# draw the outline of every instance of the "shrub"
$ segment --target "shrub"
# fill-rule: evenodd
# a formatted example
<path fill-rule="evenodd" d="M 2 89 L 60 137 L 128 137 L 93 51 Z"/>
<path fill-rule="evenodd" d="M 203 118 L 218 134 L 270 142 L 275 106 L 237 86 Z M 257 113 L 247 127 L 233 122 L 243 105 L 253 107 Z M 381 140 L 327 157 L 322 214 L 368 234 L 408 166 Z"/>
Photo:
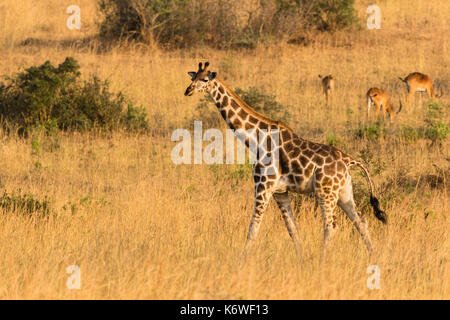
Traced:
<path fill-rule="evenodd" d="M 20 189 L 15 192 L 8 194 L 5 190 L 2 196 L 0 196 L 0 207 L 5 211 L 20 213 L 24 215 L 33 216 L 44 217 L 50 215 L 50 201 L 46 197 L 43 199 L 35 199 L 31 194 L 22 193 Z"/>
<path fill-rule="evenodd" d="M 217 48 L 241 47 L 254 48 L 258 42 L 280 38 L 298 39 L 308 30 L 333 31 L 349 27 L 356 22 L 355 13 L 353 6 L 355 0 L 270 0 L 260 1 L 251 5 L 244 5 L 238 0 L 209 1 L 193 0 L 99 0 L 99 10 L 104 19 L 99 24 L 101 37 L 112 39 L 132 39 L 145 42 L 152 46 L 157 45 L 168 47 L 183 47 L 201 44 L 207 44 Z"/>
<path fill-rule="evenodd" d="M 450 126 L 441 120 L 444 118 L 444 113 L 443 108 L 441 104 L 437 102 L 432 102 L 428 104 L 427 112 L 427 116 L 425 120 L 426 126 L 424 129 L 424 134 L 425 138 L 431 140 L 431 144 L 432 146 L 436 145 L 440 146 L 450 133 Z"/>
<path fill-rule="evenodd" d="M 363 125 L 363 126 L 353 131 L 353 136 L 356 138 L 362 139 L 364 138 L 370 140 L 377 140 L 381 138 L 384 138 L 387 134 L 386 128 L 385 128 L 384 124 L 380 122 L 375 122 L 377 123 L 367 125 Z"/>
<path fill-rule="evenodd" d="M 40 127 L 50 132 L 56 128 L 64 130 L 69 128 L 78 130 L 89 129 L 96 127 L 109 130 L 120 127 L 132 130 L 146 130 L 145 113 L 142 108 L 136 107 L 126 100 L 122 93 L 111 93 L 109 87 L 109 82 L 101 80 L 94 75 L 84 82 L 80 81 L 79 65 L 75 59 L 68 57 L 57 68 L 48 61 L 41 65 L 31 67 L 11 77 L 7 77 L 8 84 L 0 83 L 0 116 L 8 123 L 15 125 L 23 132 L 27 133 L 31 128 Z"/>

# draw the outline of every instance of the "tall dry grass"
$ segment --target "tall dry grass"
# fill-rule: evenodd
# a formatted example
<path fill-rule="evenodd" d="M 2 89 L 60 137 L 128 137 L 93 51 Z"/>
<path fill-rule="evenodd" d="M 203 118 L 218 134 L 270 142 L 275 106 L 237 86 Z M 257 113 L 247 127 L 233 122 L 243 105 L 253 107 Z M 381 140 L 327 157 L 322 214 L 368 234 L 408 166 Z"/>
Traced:
<path fill-rule="evenodd" d="M 382 87 L 390 94 L 395 109 L 407 90 L 397 78 L 418 70 L 446 83 L 450 78 L 449 59 L 450 4 L 446 1 L 379 1 L 383 16 L 382 30 L 312 36 L 315 42 L 310 47 L 282 46 L 261 47 L 253 51 L 216 51 L 206 48 L 166 52 L 131 45 L 100 52 L 95 40 L 87 45 L 72 40 L 95 37 L 96 6 L 93 1 L 77 1 L 82 10 L 82 31 L 68 31 L 65 26 L 67 1 L 18 2 L 6 0 L 0 6 L 0 74 L 11 74 L 22 68 L 49 60 L 59 64 L 69 54 L 80 62 L 83 74 L 95 73 L 110 80 L 112 89 L 123 90 L 133 101 L 146 107 L 152 126 L 158 134 L 138 136 L 118 132 L 107 136 L 92 134 L 68 133 L 50 137 L 37 133 L 25 139 L 0 133 L 1 162 L 0 179 L 1 187 L 9 192 L 21 189 L 39 198 L 50 197 L 54 214 L 47 219 L 32 218 L 0 209 L 0 298 L 175 299 L 382 299 L 419 298 L 446 299 L 450 297 L 448 169 L 449 153 L 448 138 L 441 148 L 429 148 L 426 139 L 404 144 L 390 136 L 374 141 L 352 139 L 351 131 L 365 123 L 365 92 L 372 86 Z M 295 197 L 295 212 L 304 253 L 303 264 L 297 263 L 291 242 L 275 203 L 268 207 L 257 242 L 247 265 L 239 270 L 237 262 L 244 243 L 253 204 L 253 187 L 248 171 L 239 166 L 175 165 L 171 162 L 170 128 L 183 127 L 191 121 L 200 96 L 187 98 L 182 95 L 189 82 L 186 72 L 194 69 L 199 61 L 209 60 L 213 69 L 233 88 L 255 86 L 276 94 L 279 102 L 292 107 L 291 126 L 305 138 L 324 143 L 328 132 L 342 137 L 341 149 L 355 156 L 368 148 L 372 151 L 371 170 L 380 193 L 390 220 L 387 226 L 380 225 L 364 206 L 376 251 L 373 257 L 368 256 L 358 234 L 344 216 L 339 212 L 339 229 L 326 261 L 320 262 L 322 226 L 319 210 L 311 197 Z M 416 127 L 422 124 L 426 113 L 418 96 L 414 103 L 399 114 L 397 122 L 387 129 L 393 135 L 404 125 Z M 337 88 L 333 105 L 326 108 L 317 76 L 331 72 L 336 78 Z M 67 290 L 65 269 L 72 264 L 81 266 L 81 290 Z M 381 290 L 370 290 L 366 287 L 367 267 L 374 264 L 381 268 Z M 359 204 L 367 198 L 363 181 L 354 171 Z M 444 121 L 448 123 L 449 90 L 440 99 L 446 113 Z M 356 1 L 358 12 L 362 17 L 370 1 Z M 32 150 L 33 140 L 39 141 L 39 153 Z M 429 182 L 434 177 L 440 177 L 439 184 Z"/>

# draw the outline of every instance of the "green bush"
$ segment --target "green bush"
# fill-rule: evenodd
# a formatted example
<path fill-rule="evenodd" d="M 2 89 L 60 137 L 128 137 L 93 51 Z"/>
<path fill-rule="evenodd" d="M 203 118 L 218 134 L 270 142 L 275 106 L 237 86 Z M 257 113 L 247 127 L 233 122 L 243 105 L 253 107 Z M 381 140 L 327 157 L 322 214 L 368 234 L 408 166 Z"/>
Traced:
<path fill-rule="evenodd" d="M 356 138 L 360 139 L 375 140 L 379 140 L 380 138 L 384 138 L 387 134 L 387 130 L 382 122 L 375 122 L 377 123 L 367 125 L 363 125 L 363 126 L 353 131 L 353 136 Z"/>
<path fill-rule="evenodd" d="M 201 0 L 99 0 L 99 10 L 103 19 L 99 23 L 101 36 L 108 39 L 131 39 L 141 41 L 152 45 L 160 45 L 166 47 L 182 47 L 206 44 L 218 48 L 225 48 L 236 47 L 253 48 L 260 42 L 276 39 L 299 39 L 307 30 L 333 31 L 346 28 L 356 23 L 355 12 L 353 6 L 355 0 L 265 0 L 251 6 L 243 5 L 241 1 L 237 0 L 205 1 Z"/>
<path fill-rule="evenodd" d="M 78 62 L 74 59 L 68 56 L 57 68 L 48 61 L 41 65 L 31 67 L 11 77 L 6 78 L 8 84 L 0 83 L 0 115 L 5 123 L 19 127 L 20 131 L 28 133 L 30 129 L 40 127 L 51 133 L 55 128 L 64 130 L 68 128 L 78 130 L 96 128 L 100 128 L 109 130 L 121 127 L 130 130 L 147 130 L 146 115 L 142 108 L 133 106 L 130 102 L 126 100 L 122 93 L 111 93 L 109 87 L 109 82 L 101 80 L 93 74 L 87 81 L 81 81 Z"/>
<path fill-rule="evenodd" d="M 41 199 L 35 199 L 31 194 L 22 193 L 20 189 L 18 191 L 8 194 L 5 190 L 2 196 L 0 196 L 0 207 L 5 211 L 20 213 L 24 215 L 33 216 L 44 217 L 50 215 L 50 202 L 47 198 Z"/>
<path fill-rule="evenodd" d="M 424 129 L 424 135 L 427 139 L 431 140 L 431 145 L 438 145 L 440 146 L 450 133 L 450 124 L 447 124 L 440 119 L 445 119 L 443 108 L 441 104 L 437 102 L 432 102 L 428 104 L 427 112 L 427 116 L 425 120 L 426 125 Z"/>

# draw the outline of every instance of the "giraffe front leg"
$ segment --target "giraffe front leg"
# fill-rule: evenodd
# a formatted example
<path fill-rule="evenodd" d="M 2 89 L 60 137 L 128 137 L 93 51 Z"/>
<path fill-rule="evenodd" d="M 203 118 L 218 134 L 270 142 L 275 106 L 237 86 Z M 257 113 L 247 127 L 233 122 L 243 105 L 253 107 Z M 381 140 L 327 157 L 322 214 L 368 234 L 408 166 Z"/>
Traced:
<path fill-rule="evenodd" d="M 257 183 L 255 186 L 255 198 L 254 211 L 251 219 L 249 228 L 246 243 L 243 252 L 241 256 L 241 260 L 240 264 L 243 265 L 245 262 L 247 255 L 252 244 L 258 233 L 263 217 L 265 211 L 272 195 L 271 191 L 267 188 L 266 184 L 262 183 Z"/>
<path fill-rule="evenodd" d="M 291 200 L 289 196 L 287 191 L 283 193 L 274 193 L 274 197 L 282 214 L 287 229 L 290 236 L 293 241 L 296 253 L 299 260 L 301 259 L 301 249 L 298 238 L 298 231 L 292 211 L 291 206 Z"/>

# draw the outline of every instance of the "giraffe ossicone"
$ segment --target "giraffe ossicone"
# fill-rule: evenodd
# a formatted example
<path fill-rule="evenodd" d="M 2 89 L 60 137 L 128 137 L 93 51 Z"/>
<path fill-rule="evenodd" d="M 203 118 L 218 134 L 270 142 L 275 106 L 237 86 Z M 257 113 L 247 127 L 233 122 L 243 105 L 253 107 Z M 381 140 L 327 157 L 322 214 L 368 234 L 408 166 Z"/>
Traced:
<path fill-rule="evenodd" d="M 300 244 L 298 238 L 298 232 L 291 206 L 291 202 L 288 192 L 303 193 L 314 193 L 321 208 L 324 230 L 324 243 L 326 248 L 337 228 L 335 212 L 336 206 L 341 207 L 359 232 L 368 250 L 372 252 L 372 246 L 368 230 L 368 225 L 365 219 L 358 210 L 354 201 L 351 179 L 349 168 L 355 165 L 359 167 L 365 175 L 370 189 L 370 202 L 378 219 L 385 223 L 386 215 L 379 207 L 379 202 L 375 195 L 375 189 L 366 167 L 360 162 L 347 155 L 334 147 L 308 141 L 297 136 L 289 126 L 283 122 L 271 119 L 255 111 L 239 97 L 222 81 L 217 78 L 217 73 L 208 70 L 209 65 L 207 61 L 204 66 L 200 63 L 197 72 L 188 72 L 192 82 L 186 89 L 185 95 L 190 96 L 197 92 L 204 92 L 209 94 L 214 101 L 219 112 L 230 128 L 236 131 L 243 130 L 242 140 L 248 148 L 255 137 L 247 132 L 256 131 L 277 132 L 279 136 L 279 144 L 272 143 L 270 134 L 265 135 L 267 150 L 257 154 L 253 172 L 253 177 L 255 184 L 255 203 L 242 258 L 244 259 L 259 230 L 265 210 L 271 198 L 275 199 L 280 209 L 288 231 L 293 241 L 297 254 L 301 255 Z M 273 152 L 277 152 L 279 162 L 276 167 L 264 163 L 263 159 Z M 272 166 L 275 170 L 267 170 Z"/>

